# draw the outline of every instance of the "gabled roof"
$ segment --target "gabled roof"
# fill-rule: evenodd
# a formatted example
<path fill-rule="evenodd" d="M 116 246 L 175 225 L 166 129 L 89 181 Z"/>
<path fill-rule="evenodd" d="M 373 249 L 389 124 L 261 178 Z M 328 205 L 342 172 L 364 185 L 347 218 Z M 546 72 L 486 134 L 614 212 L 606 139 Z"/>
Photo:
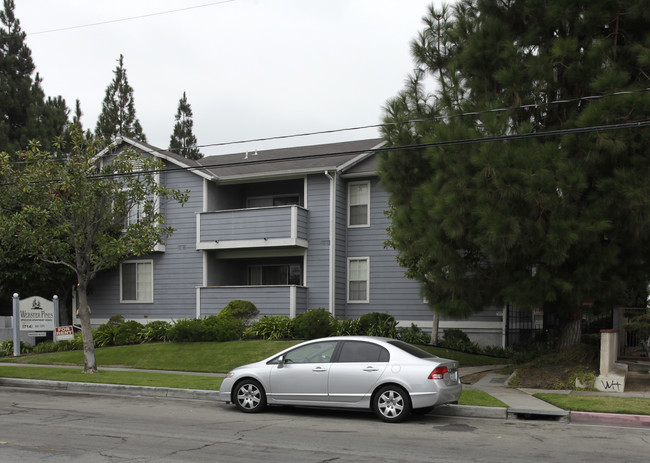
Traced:
<path fill-rule="evenodd" d="M 371 175 L 375 173 L 374 150 L 386 143 L 381 139 L 369 139 L 344 142 L 277 149 L 224 155 L 208 156 L 196 161 L 142 142 L 125 137 L 118 137 L 115 141 L 116 146 L 125 143 L 143 152 L 153 155 L 171 163 L 180 168 L 185 168 L 202 177 L 220 182 L 231 182 L 244 180 L 291 176 L 330 171 L 337 171 L 343 174 L 360 175 L 361 173 Z M 100 155 L 105 154 L 108 150 L 104 150 Z"/>

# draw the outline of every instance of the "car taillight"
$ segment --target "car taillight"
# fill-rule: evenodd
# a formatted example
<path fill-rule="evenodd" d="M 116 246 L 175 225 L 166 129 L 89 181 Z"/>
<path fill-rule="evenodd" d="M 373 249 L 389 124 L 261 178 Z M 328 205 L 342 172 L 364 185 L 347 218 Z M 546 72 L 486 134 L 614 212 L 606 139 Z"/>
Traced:
<path fill-rule="evenodd" d="M 445 366 L 439 366 L 432 371 L 428 378 L 429 379 L 443 379 L 445 374 L 448 372 L 448 368 Z"/>

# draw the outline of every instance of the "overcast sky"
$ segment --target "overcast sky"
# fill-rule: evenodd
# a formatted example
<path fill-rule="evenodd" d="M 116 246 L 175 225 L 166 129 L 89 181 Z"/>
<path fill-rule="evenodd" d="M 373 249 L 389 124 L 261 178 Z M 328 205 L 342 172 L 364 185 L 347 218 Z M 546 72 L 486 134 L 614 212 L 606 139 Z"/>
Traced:
<path fill-rule="evenodd" d="M 112 80 L 119 55 L 123 54 L 128 80 L 134 91 L 136 111 L 149 143 L 161 148 L 168 148 L 178 102 L 185 90 L 193 111 L 194 131 L 200 145 L 205 145 L 369 125 L 381 123 L 383 103 L 402 89 L 404 80 L 413 67 L 409 49 L 411 41 L 423 26 L 421 19 L 433 0 L 223 0 L 217 3 L 206 0 L 16 0 L 15 13 L 21 24 L 47 96 L 62 96 L 72 111 L 77 98 L 81 101 L 83 127 L 94 130 L 106 88 Z M 378 129 L 367 130 L 218 147 L 201 147 L 202 154 L 209 155 L 378 137 Z"/>

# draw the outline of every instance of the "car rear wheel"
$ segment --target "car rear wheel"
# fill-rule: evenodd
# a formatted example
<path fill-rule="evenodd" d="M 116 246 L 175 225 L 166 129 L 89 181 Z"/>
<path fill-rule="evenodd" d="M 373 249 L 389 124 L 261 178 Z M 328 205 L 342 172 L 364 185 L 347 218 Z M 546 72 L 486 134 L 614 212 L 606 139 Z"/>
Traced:
<path fill-rule="evenodd" d="M 233 401 L 239 410 L 246 413 L 256 413 L 262 411 L 266 406 L 266 395 L 264 389 L 258 381 L 251 379 L 245 379 L 236 384 Z"/>
<path fill-rule="evenodd" d="M 412 408 L 410 398 L 406 390 L 399 386 L 387 385 L 378 390 L 373 399 L 373 409 L 377 417 L 386 422 L 394 423 L 403 421 L 409 414 Z"/>

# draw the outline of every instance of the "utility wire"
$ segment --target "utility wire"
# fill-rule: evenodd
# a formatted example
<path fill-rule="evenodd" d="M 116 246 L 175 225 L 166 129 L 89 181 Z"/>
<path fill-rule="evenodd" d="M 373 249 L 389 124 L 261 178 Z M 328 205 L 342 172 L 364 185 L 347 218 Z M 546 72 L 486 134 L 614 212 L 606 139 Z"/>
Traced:
<path fill-rule="evenodd" d="M 35 32 L 33 32 L 26 35 L 30 36 L 65 31 L 96 26 L 133 20 L 168 14 L 211 6 L 223 4 L 236 1 L 237 0 L 221 0 L 221 1 L 177 9 L 159 12 L 124 18 L 99 22 L 80 25 L 54 29 Z"/>

